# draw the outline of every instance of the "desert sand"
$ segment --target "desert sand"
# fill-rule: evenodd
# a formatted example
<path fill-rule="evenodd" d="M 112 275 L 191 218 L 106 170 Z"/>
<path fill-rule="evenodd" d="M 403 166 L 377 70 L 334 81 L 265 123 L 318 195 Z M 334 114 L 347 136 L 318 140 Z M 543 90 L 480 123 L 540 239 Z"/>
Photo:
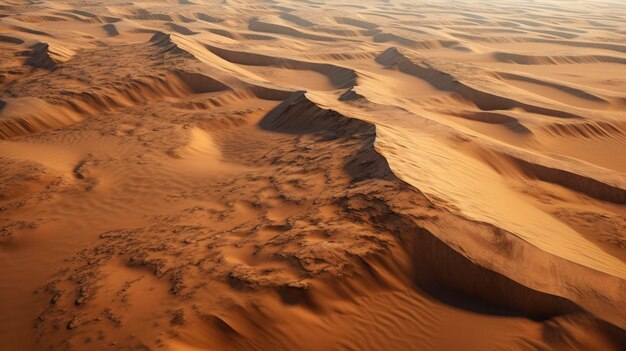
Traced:
<path fill-rule="evenodd" d="M 626 3 L 620 0 L 453 1 L 393 0 L 183 0 L 151 1 L 0 0 L 0 350 L 626 350 Z"/>

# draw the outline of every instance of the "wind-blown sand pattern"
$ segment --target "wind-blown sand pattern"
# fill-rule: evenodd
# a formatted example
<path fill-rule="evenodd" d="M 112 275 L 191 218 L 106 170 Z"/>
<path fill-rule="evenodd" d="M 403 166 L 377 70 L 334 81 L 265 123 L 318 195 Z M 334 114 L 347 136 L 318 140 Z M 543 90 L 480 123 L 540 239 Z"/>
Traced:
<path fill-rule="evenodd" d="M 626 342 L 626 5 L 621 1 L 508 1 L 308 0 L 55 1 L 2 0 L 0 8 L 0 350 L 625 350 Z"/>

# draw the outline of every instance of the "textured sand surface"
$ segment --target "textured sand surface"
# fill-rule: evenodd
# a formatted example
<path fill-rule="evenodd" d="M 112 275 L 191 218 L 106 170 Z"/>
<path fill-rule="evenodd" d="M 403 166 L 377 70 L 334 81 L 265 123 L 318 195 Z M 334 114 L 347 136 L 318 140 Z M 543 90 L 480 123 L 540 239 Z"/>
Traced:
<path fill-rule="evenodd" d="M 510 0 L 503 1 L 309 0 L 52 1 L 0 0 L 0 350 L 626 350 L 626 5 L 622 1 Z"/>

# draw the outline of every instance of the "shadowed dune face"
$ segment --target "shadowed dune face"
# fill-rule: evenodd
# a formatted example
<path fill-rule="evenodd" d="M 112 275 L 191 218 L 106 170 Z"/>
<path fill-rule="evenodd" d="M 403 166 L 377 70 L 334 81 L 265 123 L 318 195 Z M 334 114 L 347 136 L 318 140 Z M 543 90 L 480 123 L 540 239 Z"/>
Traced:
<path fill-rule="evenodd" d="M 82 2 L 45 0 L 36 2 L 0 1 L 0 350 L 596 350 L 623 350 L 626 343 L 626 127 L 626 7 L 619 1 L 390 1 L 132 1 Z"/>

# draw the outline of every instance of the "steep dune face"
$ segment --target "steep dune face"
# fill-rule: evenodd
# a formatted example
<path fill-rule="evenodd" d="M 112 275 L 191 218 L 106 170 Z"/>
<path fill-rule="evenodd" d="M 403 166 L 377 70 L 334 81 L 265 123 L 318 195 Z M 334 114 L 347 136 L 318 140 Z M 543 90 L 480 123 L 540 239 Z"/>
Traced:
<path fill-rule="evenodd" d="M 369 134 L 373 136 L 375 132 L 374 126 L 365 122 L 355 119 L 350 119 L 343 116 L 334 111 L 322 109 L 310 100 L 306 98 L 304 92 L 298 92 L 286 100 L 275 109 L 266 115 L 266 117 L 261 121 L 260 126 L 267 129 L 285 133 L 302 134 L 329 133 L 333 133 L 339 136 L 345 136 L 349 137 L 358 134 Z"/>
<path fill-rule="evenodd" d="M 507 63 L 512 63 L 526 65 L 547 65 L 570 64 L 600 63 L 601 62 L 626 64 L 626 62 L 623 58 L 608 56 L 555 56 L 527 55 L 502 52 L 495 52 L 493 55 L 496 60 Z"/>
<path fill-rule="evenodd" d="M 50 69 L 51 70 L 56 68 L 58 64 L 69 60 L 73 54 L 70 50 L 64 49 L 60 47 L 55 47 L 51 48 L 49 44 L 45 43 L 37 43 L 30 47 L 31 51 L 28 53 L 29 57 L 25 64 L 38 68 Z"/>
<path fill-rule="evenodd" d="M 445 91 L 450 91 L 458 94 L 461 98 L 469 101 L 476 105 L 480 110 L 492 111 L 497 110 L 510 110 L 516 108 L 521 108 L 528 112 L 563 118 L 582 118 L 575 114 L 564 111 L 551 109 L 527 104 L 517 99 L 507 98 L 496 93 L 498 86 L 502 87 L 502 83 L 490 77 L 489 72 L 480 72 L 477 67 L 466 73 L 461 65 L 449 64 L 442 65 L 440 61 L 431 61 L 425 58 L 409 57 L 394 48 L 390 48 L 377 58 L 377 62 L 388 67 L 396 66 L 402 71 L 425 80 L 438 89 Z M 474 86 L 480 83 L 480 88 Z"/>
<path fill-rule="evenodd" d="M 626 342 L 626 163 L 624 7 L 620 2 L 447 1 L 442 3 L 389 1 L 147 1 L 94 3 L 46 0 L 32 3 L 0 2 L 0 349 L 15 350 L 539 350 L 622 350 Z"/>

